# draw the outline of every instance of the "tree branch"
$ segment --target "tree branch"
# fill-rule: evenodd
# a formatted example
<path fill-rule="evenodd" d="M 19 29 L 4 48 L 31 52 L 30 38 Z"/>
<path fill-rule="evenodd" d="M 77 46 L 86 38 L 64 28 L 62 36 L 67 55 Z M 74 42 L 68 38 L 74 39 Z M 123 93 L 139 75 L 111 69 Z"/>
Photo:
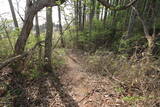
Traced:
<path fill-rule="evenodd" d="M 145 21 L 140 15 L 137 9 L 133 6 L 132 7 L 132 8 L 135 12 L 137 15 L 143 26 L 144 31 L 145 35 L 145 36 L 149 36 L 149 32 L 146 24 Z"/>
<path fill-rule="evenodd" d="M 37 46 L 42 45 L 40 44 L 44 42 L 45 41 L 41 41 L 37 43 L 36 43 L 33 48 L 32 47 L 29 51 L 25 52 L 24 53 L 10 58 L 2 62 L 0 62 L 0 70 L 3 69 L 3 68 L 17 60 L 20 60 L 25 57 L 29 55 L 30 54 L 32 54 L 34 50 L 35 50 Z"/>
<path fill-rule="evenodd" d="M 98 1 L 104 6 L 107 8 L 111 9 L 112 10 L 124 10 L 128 8 L 134 4 L 135 3 L 137 3 L 135 2 L 139 0 L 133 0 L 127 4 L 123 6 L 115 6 L 111 4 L 110 4 L 108 0 L 107 1 L 105 0 L 96 0 Z"/>
<path fill-rule="evenodd" d="M 66 0 L 39 0 L 35 2 L 34 2 L 31 7 L 31 11 L 32 9 L 36 11 L 34 12 L 37 12 L 44 8 L 45 7 L 49 7 L 56 6 L 64 3 Z M 61 4 L 59 4 L 59 3 L 60 3 Z"/>

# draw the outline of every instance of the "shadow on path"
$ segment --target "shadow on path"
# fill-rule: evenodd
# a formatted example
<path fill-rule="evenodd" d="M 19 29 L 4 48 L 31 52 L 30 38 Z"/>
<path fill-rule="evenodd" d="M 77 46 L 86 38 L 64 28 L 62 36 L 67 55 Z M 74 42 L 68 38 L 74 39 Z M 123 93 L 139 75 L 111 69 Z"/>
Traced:
<path fill-rule="evenodd" d="M 77 102 L 72 98 L 64 87 L 64 86 L 60 81 L 60 80 L 57 75 L 58 74 L 53 73 L 49 73 L 45 75 L 43 75 L 38 79 L 34 80 L 35 82 L 32 81 L 27 84 L 25 79 L 26 79 L 23 75 L 19 74 L 14 74 L 12 78 L 11 84 L 10 85 L 12 86 L 12 90 L 16 91 L 15 93 L 14 91 L 13 97 L 16 93 L 17 98 L 16 96 L 12 101 L 13 101 L 13 106 L 16 107 L 50 107 L 54 107 L 54 103 L 53 105 L 50 105 L 50 101 L 48 100 L 52 99 L 52 101 L 55 101 L 55 98 L 56 94 L 52 95 L 52 93 L 56 93 L 58 94 L 61 101 L 60 102 L 66 107 L 79 107 Z M 38 93 L 35 95 L 37 96 L 33 98 L 33 96 L 31 93 L 32 90 L 34 95 L 34 92 L 31 87 L 36 87 L 35 93 Z M 53 89 L 55 90 L 50 90 Z M 60 107 L 62 106 L 57 106 Z M 29 89 L 30 91 L 28 91 Z"/>
<path fill-rule="evenodd" d="M 56 90 L 59 94 L 60 97 L 62 101 L 65 106 L 66 107 L 79 107 L 77 102 L 71 97 L 73 96 L 70 96 L 68 92 L 67 92 L 65 88 L 64 90 L 64 87 L 62 83 L 60 81 L 58 77 L 59 76 L 57 76 L 53 73 L 48 74 L 51 75 L 49 77 L 52 83 Z"/>

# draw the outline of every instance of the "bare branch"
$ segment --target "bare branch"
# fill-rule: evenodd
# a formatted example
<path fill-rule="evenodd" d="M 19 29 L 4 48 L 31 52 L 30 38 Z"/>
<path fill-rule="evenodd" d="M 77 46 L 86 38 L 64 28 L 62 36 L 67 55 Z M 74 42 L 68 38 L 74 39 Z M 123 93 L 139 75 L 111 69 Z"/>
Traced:
<path fill-rule="evenodd" d="M 68 25 L 67 26 L 62 33 L 63 35 L 64 33 L 70 26 L 75 19 L 72 19 Z M 54 45 L 53 49 L 56 48 L 57 45 L 60 40 L 61 37 L 59 37 L 55 44 L 55 47 Z"/>
<path fill-rule="evenodd" d="M 140 15 L 137 9 L 133 6 L 132 7 L 132 8 L 135 12 L 137 15 L 143 26 L 144 31 L 145 35 L 145 36 L 149 36 L 149 32 L 146 24 L 145 21 Z"/>
<path fill-rule="evenodd" d="M 35 11 L 36 12 L 37 12 L 44 8 L 45 7 L 50 7 L 60 5 L 60 3 L 59 5 L 57 1 L 59 1 L 57 0 L 39 0 L 33 3 L 30 2 L 30 9 Z M 67 0 L 59 0 L 60 1 L 61 4 L 65 2 Z"/>
<path fill-rule="evenodd" d="M 135 2 L 139 0 L 133 0 L 127 4 L 123 6 L 114 6 L 107 1 L 109 0 L 105 1 L 107 0 L 96 0 L 98 1 L 104 6 L 107 8 L 108 8 L 112 10 L 124 10 L 130 7 L 135 3 L 137 3 Z"/>
<path fill-rule="evenodd" d="M 18 13 L 20 12 L 16 10 L 18 15 L 19 15 L 20 19 L 24 22 L 24 20 L 20 13 Z"/>

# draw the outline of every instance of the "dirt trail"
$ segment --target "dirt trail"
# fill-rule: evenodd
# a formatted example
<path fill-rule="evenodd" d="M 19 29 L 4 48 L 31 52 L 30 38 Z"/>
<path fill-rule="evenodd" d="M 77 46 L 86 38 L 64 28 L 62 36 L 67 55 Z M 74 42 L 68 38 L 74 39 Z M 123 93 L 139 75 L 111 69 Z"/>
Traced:
<path fill-rule="evenodd" d="M 82 62 L 79 62 L 76 55 L 74 54 L 68 54 L 70 55 L 65 57 L 67 58 L 65 58 L 68 69 L 68 70 L 65 71 L 61 77 L 62 83 L 63 84 L 65 84 L 69 91 L 69 93 L 78 104 L 81 107 L 105 107 L 124 106 L 122 101 L 119 99 L 117 94 L 113 91 L 114 87 L 112 87 L 113 85 L 111 81 L 105 77 L 102 77 L 84 72 L 83 71 L 83 67 L 79 64 Z"/>
<path fill-rule="evenodd" d="M 19 77 L 17 74 L 15 75 L 9 73 L 2 76 L 3 72 L 0 74 L 1 76 L 0 80 L 6 81 L 10 81 L 9 85 L 10 85 L 11 89 L 13 92 L 19 90 L 23 92 L 13 99 L 13 107 L 19 107 L 17 106 L 28 107 L 118 107 L 127 107 L 129 106 L 125 106 L 118 93 L 114 91 L 115 87 L 115 84 L 109 79 L 108 78 L 85 72 L 84 68 L 83 67 L 83 62 L 78 60 L 80 56 L 71 52 L 64 56 L 67 67 L 64 67 L 67 69 L 60 70 L 57 74 L 53 73 L 50 73 L 44 74 L 40 77 L 32 80 L 27 80 L 29 79 L 24 76 L 19 74 Z M 4 69 L 4 74 L 6 70 L 7 71 L 8 70 Z M 5 98 L 4 96 L 4 101 L 6 102 Z M 3 79 L 1 78 L 4 77 Z"/>

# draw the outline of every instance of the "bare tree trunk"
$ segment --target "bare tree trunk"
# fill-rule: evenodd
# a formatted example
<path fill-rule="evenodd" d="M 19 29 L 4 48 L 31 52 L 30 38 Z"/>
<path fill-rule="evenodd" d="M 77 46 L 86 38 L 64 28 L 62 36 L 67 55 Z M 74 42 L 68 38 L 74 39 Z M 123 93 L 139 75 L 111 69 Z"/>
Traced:
<path fill-rule="evenodd" d="M 63 35 L 62 27 L 61 18 L 61 10 L 59 5 L 58 7 L 58 11 L 59 23 L 59 28 L 61 39 L 61 45 L 64 49 L 65 45 Z"/>
<path fill-rule="evenodd" d="M 83 20 L 82 24 L 83 22 L 82 29 L 84 29 L 86 18 L 86 0 L 82 0 L 84 1 L 83 4 L 83 17 L 82 22 Z"/>
<path fill-rule="evenodd" d="M 36 34 L 36 38 L 39 39 L 41 38 L 39 38 L 40 36 L 40 30 L 39 26 L 38 13 L 37 13 L 35 17 L 35 22 L 36 26 L 35 24 Z"/>
<path fill-rule="evenodd" d="M 25 19 L 26 19 L 24 22 L 24 24 L 19 37 L 17 40 L 15 47 L 15 54 L 19 54 L 23 53 L 23 52 L 25 48 L 26 43 L 29 36 L 31 30 L 33 26 L 33 21 L 35 14 L 28 12 L 28 13 Z"/>
<path fill-rule="evenodd" d="M 156 36 L 155 31 L 155 27 L 154 28 L 153 27 L 154 31 L 152 35 L 149 34 L 149 30 L 147 25 L 145 21 L 140 15 L 138 11 L 135 7 L 132 6 L 132 7 L 136 13 L 143 26 L 144 33 L 145 35 L 146 40 L 147 38 L 148 44 L 147 55 L 149 55 L 149 56 L 153 54 L 153 50 L 155 46 L 155 38 Z M 154 27 L 155 25 L 155 24 L 154 22 Z M 155 20 L 154 19 L 154 21 L 155 21 Z"/>
<path fill-rule="evenodd" d="M 96 11 L 96 16 L 97 20 L 99 20 L 100 12 L 100 4 L 101 3 L 97 2 Z"/>
<path fill-rule="evenodd" d="M 45 50 L 44 61 L 45 65 L 44 63 L 44 70 L 46 71 L 50 71 L 48 72 L 52 71 L 52 40 L 53 30 L 52 15 L 52 9 L 53 8 L 50 7 L 46 8 L 46 31 L 45 46 Z"/>
<path fill-rule="evenodd" d="M 30 33 L 33 26 L 33 21 L 34 17 L 37 13 L 39 11 L 45 7 L 54 6 L 56 6 L 57 5 L 56 0 L 39 0 L 34 3 L 32 3 L 32 0 L 26 0 L 26 6 L 25 17 L 23 26 L 20 34 L 17 40 L 15 47 L 15 54 L 20 54 L 24 52 L 25 46 Z M 62 3 L 66 1 L 64 0 L 60 0 L 61 2 L 59 3 Z"/>
<path fill-rule="evenodd" d="M 136 17 L 136 13 L 132 7 L 130 14 L 129 24 L 128 25 L 126 38 L 130 38 L 131 37 L 133 33 L 132 34 L 134 27 Z M 138 1 L 137 2 L 136 4 L 135 2 L 135 8 L 139 7 L 140 5 L 141 7 L 142 2 Z M 139 5 L 138 6 L 138 4 L 139 4 Z M 143 14 L 143 13 L 142 12 L 142 14 Z"/>
<path fill-rule="evenodd" d="M 90 19 L 89 24 L 89 34 L 91 38 L 93 25 L 93 21 L 95 10 L 95 0 L 91 0 L 90 10 L 90 14 L 89 21 Z"/>
<path fill-rule="evenodd" d="M 132 33 L 135 21 L 136 15 L 134 10 L 132 8 L 131 13 L 129 23 L 126 37 L 128 38 L 132 36 Z"/>
<path fill-rule="evenodd" d="M 104 7 L 102 7 L 101 11 L 102 9 L 101 14 L 100 20 L 103 21 L 103 19 Z"/>
<path fill-rule="evenodd" d="M 11 9 L 12 16 L 14 23 L 15 27 L 18 28 L 19 28 L 18 25 L 17 19 L 15 14 L 14 7 L 12 1 L 13 0 L 8 0 L 10 7 L 10 11 Z"/>
<path fill-rule="evenodd" d="M 105 12 L 103 21 L 104 27 L 105 28 L 107 16 L 107 12 L 108 10 L 109 9 L 105 8 Z"/>
<path fill-rule="evenodd" d="M 144 15 L 147 9 L 147 8 L 149 1 L 147 0 L 145 0 L 144 3 L 142 10 L 142 15 L 143 13 L 142 17 Z"/>
<path fill-rule="evenodd" d="M 79 30 L 82 31 L 82 2 L 83 1 L 79 0 Z"/>
<path fill-rule="evenodd" d="M 74 12 L 75 17 L 75 21 L 76 35 L 76 45 L 78 45 L 79 33 L 79 26 L 78 25 L 79 19 L 78 15 L 79 11 L 78 7 L 79 5 L 78 1 L 74 1 L 74 7 L 75 11 L 74 9 L 75 14 Z"/>
<path fill-rule="evenodd" d="M 35 17 L 35 25 L 36 35 L 37 43 L 40 42 L 40 30 L 39 25 L 38 12 Z M 42 58 L 42 48 L 40 44 L 38 47 L 38 56 L 39 64 L 41 64 Z M 34 1 L 35 3 L 35 0 Z"/>

